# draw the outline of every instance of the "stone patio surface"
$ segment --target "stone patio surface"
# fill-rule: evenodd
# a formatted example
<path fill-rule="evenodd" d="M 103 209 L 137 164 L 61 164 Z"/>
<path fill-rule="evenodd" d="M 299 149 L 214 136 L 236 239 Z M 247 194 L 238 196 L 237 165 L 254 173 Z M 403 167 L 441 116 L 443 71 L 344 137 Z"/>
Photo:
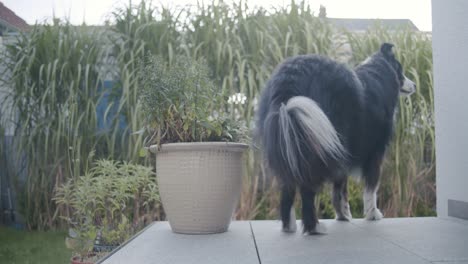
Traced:
<path fill-rule="evenodd" d="M 291 234 L 280 232 L 280 221 L 233 221 L 227 233 L 208 235 L 185 235 L 172 233 L 168 222 L 155 222 L 127 243 L 100 262 L 104 264 L 133 263 L 163 264 L 194 263 L 243 263 L 248 264 L 260 263 L 264 264 L 277 263 L 381 263 L 412 263 L 416 264 L 433 263 L 455 264 L 468 263 L 468 221 L 452 218 L 448 219 L 432 217 L 426 218 L 390 218 L 372 222 L 356 218 L 350 222 L 340 222 L 333 220 L 320 220 L 327 229 L 327 235 L 306 236 L 299 232 Z"/>

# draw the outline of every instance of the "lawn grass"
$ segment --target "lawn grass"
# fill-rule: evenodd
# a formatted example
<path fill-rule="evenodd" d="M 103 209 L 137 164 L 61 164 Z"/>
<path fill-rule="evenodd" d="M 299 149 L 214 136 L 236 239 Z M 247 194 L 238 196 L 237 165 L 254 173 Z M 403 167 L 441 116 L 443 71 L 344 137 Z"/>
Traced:
<path fill-rule="evenodd" d="M 65 247 L 65 242 L 66 232 L 53 231 L 43 232 L 34 231 L 34 232 L 16 230 L 11 228 L 0 226 L 0 264 L 51 264 L 66 264 L 70 263 L 71 251 Z"/>

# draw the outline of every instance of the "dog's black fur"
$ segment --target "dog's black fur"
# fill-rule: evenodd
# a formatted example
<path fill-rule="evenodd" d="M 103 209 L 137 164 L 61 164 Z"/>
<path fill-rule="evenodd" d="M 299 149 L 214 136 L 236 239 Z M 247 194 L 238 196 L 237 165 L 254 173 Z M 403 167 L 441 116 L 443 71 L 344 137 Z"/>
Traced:
<path fill-rule="evenodd" d="M 394 113 L 397 106 L 398 97 L 405 80 L 401 65 L 394 56 L 391 44 L 384 43 L 378 52 L 371 56 L 369 61 L 358 66 L 353 70 L 326 57 L 315 55 L 305 55 L 289 58 L 279 65 L 268 82 L 261 96 L 256 117 L 257 135 L 261 142 L 267 166 L 278 178 L 281 185 L 281 199 L 280 212 L 284 230 L 290 223 L 290 211 L 298 188 L 302 197 L 303 232 L 314 233 L 318 220 L 314 203 L 315 196 L 324 182 L 332 182 L 334 187 L 333 202 L 339 220 L 348 220 L 343 214 L 339 201 L 344 200 L 349 209 L 347 198 L 347 176 L 352 168 L 361 168 L 366 188 L 376 191 L 379 182 L 380 166 L 393 131 Z M 314 135 L 314 131 L 308 131 L 304 123 L 311 121 L 302 115 L 311 109 L 310 105 L 315 103 L 319 108 L 315 112 L 323 111 L 336 132 L 340 146 L 329 147 Z M 299 96 L 312 99 L 312 104 L 307 98 L 295 104 L 288 100 Z M 326 122 L 319 121 L 324 124 L 314 124 L 313 127 L 326 126 Z M 321 149 L 326 155 L 317 154 Z M 319 113 L 313 113 L 309 116 L 319 116 Z"/>

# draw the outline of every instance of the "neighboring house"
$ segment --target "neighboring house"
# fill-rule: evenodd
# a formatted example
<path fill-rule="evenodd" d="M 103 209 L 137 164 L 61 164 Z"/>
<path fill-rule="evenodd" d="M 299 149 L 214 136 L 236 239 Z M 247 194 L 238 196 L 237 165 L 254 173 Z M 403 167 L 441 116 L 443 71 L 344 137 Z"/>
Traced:
<path fill-rule="evenodd" d="M 4 46 L 5 43 L 10 43 L 15 40 L 15 35 L 22 31 L 26 31 L 29 27 L 25 20 L 18 16 L 1 2 L 0 3 L 0 56 L 3 56 Z M 2 87 L 0 83 L 0 101 L 1 105 L 0 110 L 0 121 L 5 131 L 6 136 L 12 136 L 12 130 L 10 124 L 6 124 L 5 116 L 8 116 L 11 111 L 11 107 L 8 107 L 9 101 L 5 99 L 5 95 L 8 91 L 8 87 Z M 4 75 L 4 65 L 0 63 L 0 73 Z"/>
<path fill-rule="evenodd" d="M 376 19 L 354 18 L 331 18 L 327 17 L 327 12 L 325 6 L 321 5 L 319 11 L 319 18 L 325 19 L 330 23 L 340 30 L 344 30 L 348 31 L 353 32 L 363 33 L 372 28 L 376 26 L 381 26 L 389 30 L 408 29 L 416 31 L 420 31 L 419 30 L 410 19 Z"/>
<path fill-rule="evenodd" d="M 21 31 L 27 30 L 28 29 L 28 25 L 25 20 L 18 16 L 1 2 L 0 3 L 0 36 L 3 36 L 9 33 L 15 33 Z"/>
<path fill-rule="evenodd" d="M 418 31 L 419 30 L 410 19 L 367 19 L 345 18 L 326 18 L 330 23 L 339 29 L 344 29 L 348 31 L 355 32 L 364 32 L 378 25 L 391 30 L 395 30 L 404 28 L 405 29 L 407 28 L 411 30 Z"/>
<path fill-rule="evenodd" d="M 14 163 L 13 158 L 14 149 L 12 149 L 11 144 L 13 137 L 13 123 L 11 122 L 12 110 L 11 101 L 7 98 L 8 91 L 8 87 L 3 87 L 0 83 L 0 223 L 17 223 L 19 220 L 19 216 L 16 210 L 16 196 L 12 185 L 13 169 L 11 165 Z M 0 1 L 0 56 L 3 56 L 4 44 L 15 40 L 15 35 L 22 31 L 26 31 L 29 27 L 25 20 L 18 16 Z M 5 66 L 0 62 L 0 74 L 4 75 Z"/>
<path fill-rule="evenodd" d="M 419 30 L 410 19 L 372 19 L 350 18 L 326 18 L 322 17 L 322 19 L 325 19 L 331 24 L 339 30 L 342 30 L 350 32 L 363 34 L 375 27 L 379 26 L 390 30 L 407 29 L 411 30 L 415 32 L 419 31 Z M 337 58 L 340 62 L 347 63 L 352 57 L 352 53 L 351 46 L 347 43 L 346 38 L 341 31 L 335 36 L 335 42 L 338 43 L 337 48 Z"/>
<path fill-rule="evenodd" d="M 325 7 L 321 5 L 318 17 L 328 22 L 339 30 L 334 37 L 334 43 L 336 46 L 336 59 L 343 63 L 348 63 L 352 57 L 352 51 L 351 47 L 343 33 L 345 31 L 355 33 L 361 33 L 363 34 L 375 27 L 379 26 L 390 30 L 407 29 L 414 31 L 419 31 L 419 30 L 410 19 L 377 19 L 355 18 L 331 18 L 327 17 L 327 12 Z"/>

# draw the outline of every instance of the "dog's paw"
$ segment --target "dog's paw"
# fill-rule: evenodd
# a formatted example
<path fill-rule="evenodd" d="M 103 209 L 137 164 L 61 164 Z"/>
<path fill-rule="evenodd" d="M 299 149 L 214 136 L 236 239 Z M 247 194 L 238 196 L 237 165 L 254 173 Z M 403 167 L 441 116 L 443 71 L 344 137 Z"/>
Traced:
<path fill-rule="evenodd" d="M 371 221 L 379 220 L 383 218 L 383 214 L 381 212 L 378 208 L 371 208 L 366 214 L 365 219 Z"/>
<path fill-rule="evenodd" d="M 288 233 L 292 233 L 296 232 L 297 228 L 296 219 L 295 210 L 293 206 L 290 211 L 290 217 L 288 225 L 284 225 L 284 222 L 283 225 L 282 231 Z"/>
<path fill-rule="evenodd" d="M 314 228 L 309 229 L 311 230 L 306 230 L 306 228 L 304 228 L 304 235 L 322 235 L 327 233 L 327 232 L 326 228 L 324 224 L 321 224 L 317 223 Z"/>
<path fill-rule="evenodd" d="M 342 206 L 341 211 L 341 213 L 336 212 L 336 220 L 341 221 L 350 221 L 352 220 L 352 216 L 349 205 L 348 203 L 344 203 Z"/>
<path fill-rule="evenodd" d="M 283 225 L 282 232 L 290 233 L 293 233 L 297 231 L 297 226 L 296 221 L 290 221 L 289 225 L 285 227 Z"/>
<path fill-rule="evenodd" d="M 344 215 L 347 220 L 347 221 L 351 221 L 352 219 L 353 218 L 351 213 L 349 204 L 347 204 L 347 206 L 344 212 Z"/>
<path fill-rule="evenodd" d="M 335 219 L 338 221 L 350 221 L 352 220 L 352 216 L 350 215 L 337 215 Z"/>
<path fill-rule="evenodd" d="M 327 230 L 324 224 L 320 224 L 318 223 L 315 227 L 314 231 L 313 229 L 314 233 L 312 234 L 326 234 L 327 232 Z"/>

